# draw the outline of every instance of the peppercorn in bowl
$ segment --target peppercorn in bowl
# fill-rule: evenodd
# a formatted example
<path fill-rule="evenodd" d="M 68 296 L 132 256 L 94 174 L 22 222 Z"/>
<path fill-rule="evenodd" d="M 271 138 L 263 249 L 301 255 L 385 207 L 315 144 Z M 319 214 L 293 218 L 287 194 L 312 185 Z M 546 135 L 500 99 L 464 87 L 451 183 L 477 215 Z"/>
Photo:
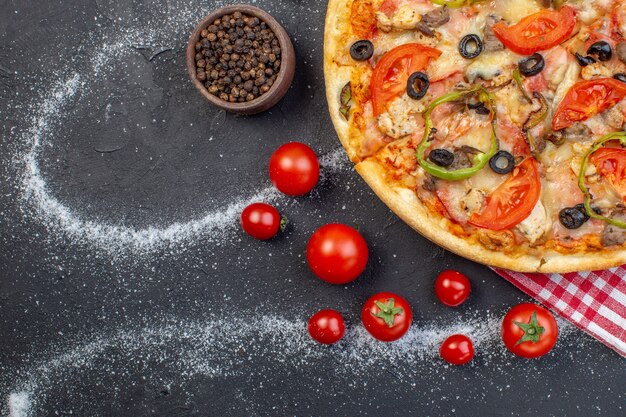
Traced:
<path fill-rule="evenodd" d="M 217 106 L 227 111 L 242 114 L 254 114 L 267 110 L 275 105 L 284 97 L 292 82 L 295 70 L 295 52 L 289 36 L 282 26 L 266 12 L 254 6 L 238 4 L 221 8 L 212 12 L 197 25 L 190 38 L 187 50 L 187 67 L 193 83 L 205 98 Z"/>

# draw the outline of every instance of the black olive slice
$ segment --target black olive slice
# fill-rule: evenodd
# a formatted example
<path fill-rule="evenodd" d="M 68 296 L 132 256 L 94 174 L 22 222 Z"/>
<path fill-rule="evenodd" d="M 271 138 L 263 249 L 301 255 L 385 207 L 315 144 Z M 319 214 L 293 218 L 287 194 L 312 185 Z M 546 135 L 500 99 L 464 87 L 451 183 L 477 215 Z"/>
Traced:
<path fill-rule="evenodd" d="M 459 44 L 459 51 L 462 57 L 466 59 L 473 59 L 478 57 L 482 52 L 484 48 L 483 42 L 479 36 L 475 34 L 469 34 L 462 38 Z"/>
<path fill-rule="evenodd" d="M 489 164 L 492 170 L 498 174 L 507 174 L 513 171 L 515 164 L 515 159 L 512 154 L 506 151 L 499 151 L 490 159 Z"/>
<path fill-rule="evenodd" d="M 422 72 L 414 72 L 409 78 L 407 82 L 407 95 L 413 99 L 419 100 L 425 96 L 430 86 L 430 83 L 428 75 Z"/>
<path fill-rule="evenodd" d="M 626 83 L 626 74 L 622 73 L 618 73 L 614 75 L 613 78 L 624 83 Z"/>
<path fill-rule="evenodd" d="M 597 62 L 593 57 L 589 56 L 583 56 L 576 52 L 575 56 L 578 62 L 581 67 L 585 67 L 589 65 L 593 64 Z"/>
<path fill-rule="evenodd" d="M 580 228 L 589 218 L 585 212 L 580 210 L 578 206 L 576 207 L 572 207 L 561 210 L 559 214 L 559 219 L 562 225 L 566 228 L 572 230 Z"/>
<path fill-rule="evenodd" d="M 448 167 L 453 164 L 455 159 L 454 155 L 451 151 L 444 149 L 435 149 L 430 152 L 429 157 L 430 161 L 439 166 L 444 167 Z"/>
<path fill-rule="evenodd" d="M 522 60 L 518 63 L 519 67 L 520 73 L 525 76 L 533 76 L 539 74 L 544 69 L 545 65 L 545 61 L 543 56 L 538 53 L 533 54 L 533 55 Z"/>
<path fill-rule="evenodd" d="M 479 102 L 472 103 L 468 103 L 468 107 L 470 110 L 474 110 L 478 114 L 483 115 L 487 115 L 491 114 L 491 111 L 487 108 L 483 102 L 477 101 Z"/>
<path fill-rule="evenodd" d="M 369 59 L 373 56 L 374 50 L 374 46 L 371 41 L 367 40 L 359 40 L 352 45 L 350 49 L 350 54 L 353 59 L 357 61 L 364 61 Z"/>
<path fill-rule="evenodd" d="M 608 42 L 604 41 L 598 41 L 590 46 L 587 52 L 588 56 L 589 55 L 597 56 L 599 60 L 603 62 L 611 60 L 613 55 L 612 48 Z"/>

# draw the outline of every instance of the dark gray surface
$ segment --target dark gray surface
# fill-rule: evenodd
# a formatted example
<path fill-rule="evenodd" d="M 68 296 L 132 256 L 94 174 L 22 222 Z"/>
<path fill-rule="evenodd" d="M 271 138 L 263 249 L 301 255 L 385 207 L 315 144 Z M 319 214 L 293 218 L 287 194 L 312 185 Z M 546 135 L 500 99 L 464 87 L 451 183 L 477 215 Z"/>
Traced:
<path fill-rule="evenodd" d="M 421 238 L 392 214 L 345 163 L 333 169 L 311 197 L 279 200 L 281 208 L 294 222 L 287 234 L 265 245 L 244 237 L 234 226 L 230 232 L 214 232 L 145 254 L 113 254 L 66 235 L 35 216 L 22 202 L 19 156 L 32 113 L 50 85 L 74 72 L 88 73 L 94 50 L 106 39 L 162 19 L 184 8 L 192 10 L 188 18 L 177 18 L 180 30 L 138 51 L 139 41 L 118 47 L 125 51 L 112 67 L 92 76 L 54 127 L 54 146 L 44 147 L 40 163 L 51 193 L 81 217 L 138 228 L 189 220 L 267 187 L 266 165 L 272 150 L 289 139 L 307 142 L 323 156 L 338 150 L 338 143 L 326 110 L 322 71 L 322 38 L 325 3 L 288 0 L 256 2 L 282 21 L 293 40 L 299 58 L 295 82 L 285 100 L 269 113 L 247 118 L 228 116 L 207 106 L 186 77 L 184 58 L 185 33 L 217 3 L 176 1 L 1 1 L 0 6 L 0 84 L 2 140 L 0 292 L 0 410 L 8 414 L 7 395 L 22 390 L 31 391 L 32 415 L 190 415 L 458 415 L 623 416 L 625 376 L 623 359 L 582 332 L 572 330 L 549 356 L 529 363 L 512 357 L 498 345 L 479 350 L 473 365 L 451 369 L 434 357 L 404 358 L 373 351 L 370 364 L 350 359 L 351 343 L 325 350 L 307 342 L 303 325 L 301 337 L 237 334 L 228 351 L 209 364 L 215 373 L 197 371 L 203 363 L 194 362 L 181 371 L 186 353 L 212 355 L 219 344 L 205 348 L 183 334 L 193 323 L 249 321 L 264 315 L 278 316 L 297 324 L 322 307 L 343 310 L 352 329 L 359 326 L 359 306 L 372 293 L 383 290 L 401 293 L 414 307 L 416 327 L 440 326 L 503 315 L 507 308 L 527 298 L 488 269 L 445 252 Z M 302 257 L 308 236 L 317 226 L 333 221 L 359 225 L 371 246 L 371 260 L 365 275 L 346 288 L 329 286 L 312 277 Z M 444 268 L 459 269 L 471 277 L 474 292 L 467 304 L 455 310 L 442 307 L 433 296 L 432 280 Z M 168 340 L 152 343 L 146 331 L 170 325 L 183 331 Z M 78 355 L 62 365 L 53 361 L 74 348 Z M 172 49 L 148 60 L 159 48 Z M 88 346 L 104 338 L 100 350 Z M 123 339 L 124 331 L 140 336 Z"/>

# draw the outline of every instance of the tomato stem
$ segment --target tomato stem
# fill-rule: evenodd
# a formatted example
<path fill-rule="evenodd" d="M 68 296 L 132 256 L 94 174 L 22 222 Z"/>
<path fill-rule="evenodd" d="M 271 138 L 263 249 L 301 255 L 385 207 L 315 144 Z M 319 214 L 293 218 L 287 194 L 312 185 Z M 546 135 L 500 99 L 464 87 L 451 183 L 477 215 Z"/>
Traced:
<path fill-rule="evenodd" d="M 534 310 L 529 323 L 524 323 L 516 321 L 512 322 L 524 331 L 524 335 L 520 338 L 516 344 L 516 346 L 522 343 L 529 341 L 533 343 L 538 343 L 542 334 L 545 332 L 545 328 L 539 325 L 537 318 L 536 312 Z"/>
<path fill-rule="evenodd" d="M 289 223 L 289 219 L 285 216 L 282 216 L 280 221 L 280 225 L 279 228 L 281 232 L 285 232 L 286 228 L 287 229 Z"/>
<path fill-rule="evenodd" d="M 383 320 L 390 329 L 394 326 L 394 322 L 395 316 L 404 313 L 402 308 L 395 307 L 395 299 L 391 298 L 387 300 L 386 305 L 379 301 L 374 301 L 375 305 L 381 310 L 377 313 L 370 312 L 372 315 Z"/>

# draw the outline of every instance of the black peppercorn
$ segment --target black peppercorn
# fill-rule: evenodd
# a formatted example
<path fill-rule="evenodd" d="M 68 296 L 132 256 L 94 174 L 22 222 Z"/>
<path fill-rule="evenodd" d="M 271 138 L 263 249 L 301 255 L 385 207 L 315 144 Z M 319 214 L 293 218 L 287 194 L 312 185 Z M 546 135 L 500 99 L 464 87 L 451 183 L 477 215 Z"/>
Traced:
<path fill-rule="evenodd" d="M 234 12 L 215 20 L 205 29 L 201 31 L 199 40 L 195 46 L 197 52 L 195 56 L 197 71 L 197 79 L 204 84 L 208 92 L 230 102 L 242 102 L 251 101 L 268 92 L 276 80 L 281 67 L 281 52 L 280 44 L 276 36 L 266 23 L 255 17 L 246 15 L 240 12 Z"/>

